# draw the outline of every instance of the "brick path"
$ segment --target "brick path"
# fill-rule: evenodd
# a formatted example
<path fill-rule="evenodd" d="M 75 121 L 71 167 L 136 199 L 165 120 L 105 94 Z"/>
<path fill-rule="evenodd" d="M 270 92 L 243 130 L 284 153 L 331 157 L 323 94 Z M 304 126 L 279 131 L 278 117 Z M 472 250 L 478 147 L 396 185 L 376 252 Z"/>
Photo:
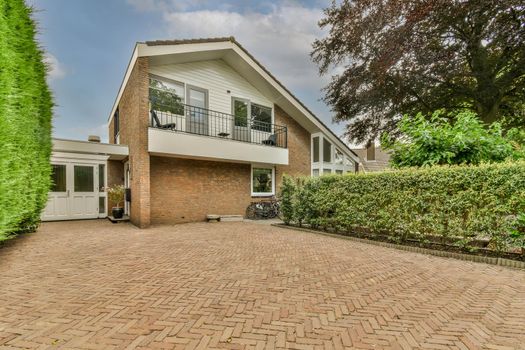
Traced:
<path fill-rule="evenodd" d="M 113 225 L 105 221 L 46 223 L 37 233 L 25 236 L 0 250 L 0 349 L 25 348 L 52 349 L 150 349 L 195 348 L 266 349 L 283 348 L 308 349 L 525 349 L 525 271 L 422 255 L 313 234 L 248 223 L 189 224 L 140 230 L 125 224 Z"/>

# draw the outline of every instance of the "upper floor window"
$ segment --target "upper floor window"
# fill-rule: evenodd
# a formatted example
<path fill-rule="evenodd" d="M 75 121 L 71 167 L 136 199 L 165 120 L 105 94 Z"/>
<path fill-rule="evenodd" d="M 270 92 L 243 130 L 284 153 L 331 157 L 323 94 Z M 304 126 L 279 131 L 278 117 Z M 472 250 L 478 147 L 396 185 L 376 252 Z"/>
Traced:
<path fill-rule="evenodd" d="M 182 115 L 184 114 L 184 109 L 183 105 L 184 101 L 184 84 L 173 81 L 159 78 L 154 76 L 150 76 L 149 83 L 149 96 L 151 104 L 151 108 L 158 111 L 170 112 L 170 113 Z"/>
<path fill-rule="evenodd" d="M 247 127 L 248 123 L 248 118 L 249 102 L 246 100 L 238 99 L 234 98 L 233 101 L 233 113 L 235 120 L 235 126 L 242 127 Z"/>
<path fill-rule="evenodd" d="M 119 110 L 118 106 L 113 116 L 114 130 L 114 136 L 113 134 L 114 139 L 114 143 L 117 144 L 119 143 L 120 120 L 119 119 Z"/>
<path fill-rule="evenodd" d="M 331 143 L 325 138 L 323 138 L 323 162 L 325 162 L 330 163 L 332 160 L 332 154 Z"/>
<path fill-rule="evenodd" d="M 319 144 L 319 137 L 317 136 L 313 138 L 313 162 L 319 162 L 319 149 L 320 151 Z"/>
<path fill-rule="evenodd" d="M 343 163 L 344 156 L 342 152 L 338 149 L 336 149 L 335 154 L 335 164 L 340 165 L 344 164 Z"/>
<path fill-rule="evenodd" d="M 271 132 L 272 114 L 272 109 L 268 107 L 263 106 L 256 104 L 251 104 L 251 128 L 255 130 L 263 131 L 267 132 Z"/>

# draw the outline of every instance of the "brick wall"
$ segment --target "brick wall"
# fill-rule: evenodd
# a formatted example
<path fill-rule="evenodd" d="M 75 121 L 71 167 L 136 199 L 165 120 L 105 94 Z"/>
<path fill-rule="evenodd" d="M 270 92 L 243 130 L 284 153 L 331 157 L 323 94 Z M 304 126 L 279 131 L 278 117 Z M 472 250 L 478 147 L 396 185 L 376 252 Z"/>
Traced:
<path fill-rule="evenodd" d="M 131 208 L 131 219 L 132 223 L 142 228 L 149 226 L 150 222 L 150 159 L 148 151 L 147 131 L 149 118 L 148 105 L 148 60 L 145 56 L 137 59 L 122 95 L 119 105 L 120 133 L 120 143 L 129 146 L 129 157 L 131 172 L 130 186 L 132 195 Z M 113 135 L 113 125 L 110 125 L 109 136 L 111 143 Z"/>
<path fill-rule="evenodd" d="M 250 178 L 251 169 L 249 164 L 243 164 L 197 160 L 166 157 L 151 157 L 151 167 L 151 223 L 178 223 L 205 220 L 206 214 L 232 215 L 244 215 L 246 207 L 251 203 Z"/>
<path fill-rule="evenodd" d="M 275 125 L 287 125 L 288 136 L 289 166 L 276 166 L 276 191 L 279 192 L 279 187 L 282 182 L 282 175 L 286 174 L 294 176 L 305 175 L 311 175 L 311 149 L 310 144 L 311 138 L 311 134 L 282 110 L 279 106 L 275 105 L 274 118 L 275 116 Z"/>

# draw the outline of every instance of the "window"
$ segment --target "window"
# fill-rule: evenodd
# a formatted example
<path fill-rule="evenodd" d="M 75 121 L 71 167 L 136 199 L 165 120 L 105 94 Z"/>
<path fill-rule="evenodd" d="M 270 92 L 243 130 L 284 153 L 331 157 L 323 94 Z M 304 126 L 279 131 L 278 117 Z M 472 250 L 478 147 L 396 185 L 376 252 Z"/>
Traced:
<path fill-rule="evenodd" d="M 99 164 L 98 171 L 99 169 L 99 191 L 102 192 L 104 191 L 105 185 L 105 165 L 103 164 Z"/>
<path fill-rule="evenodd" d="M 74 192 L 94 192 L 94 166 L 80 166 L 74 165 Z"/>
<path fill-rule="evenodd" d="M 99 214 L 104 214 L 106 212 L 105 209 L 105 197 L 99 197 Z"/>
<path fill-rule="evenodd" d="M 251 129 L 256 130 L 267 132 L 271 132 L 272 114 L 272 110 L 271 108 L 251 103 Z"/>
<path fill-rule="evenodd" d="M 336 149 L 335 154 L 335 164 L 337 164 L 342 165 L 343 163 L 344 157 L 342 152 L 338 149 Z"/>
<path fill-rule="evenodd" d="M 329 164 L 332 160 L 332 157 L 331 144 L 327 139 L 323 138 L 323 162 L 328 162 Z"/>
<path fill-rule="evenodd" d="M 314 137 L 313 140 L 313 162 L 319 162 L 319 137 Z"/>
<path fill-rule="evenodd" d="M 119 143 L 119 109 L 117 106 L 117 108 L 114 115 L 114 143 L 117 144 Z"/>
<path fill-rule="evenodd" d="M 52 164 L 52 172 L 51 179 L 52 183 L 51 188 L 51 192 L 65 192 L 66 190 L 66 165 L 64 164 Z"/>
<path fill-rule="evenodd" d="M 313 169 L 312 173 L 313 177 L 319 177 L 319 169 Z"/>
<path fill-rule="evenodd" d="M 233 114 L 235 118 L 235 126 L 246 127 L 247 127 L 248 123 L 248 101 L 244 100 L 237 99 L 233 99 Z"/>
<path fill-rule="evenodd" d="M 332 170 L 330 169 L 323 169 L 323 175 L 328 175 L 332 173 Z"/>
<path fill-rule="evenodd" d="M 342 175 L 343 174 L 343 170 L 336 170 L 335 173 L 339 175 Z"/>
<path fill-rule="evenodd" d="M 151 108 L 157 111 L 167 112 L 179 115 L 184 115 L 184 84 L 165 79 L 161 79 L 156 77 L 150 77 L 149 82 L 149 96 L 151 104 Z"/>
<path fill-rule="evenodd" d="M 274 172 L 273 168 L 262 168 L 252 167 L 252 195 L 274 195 Z"/>

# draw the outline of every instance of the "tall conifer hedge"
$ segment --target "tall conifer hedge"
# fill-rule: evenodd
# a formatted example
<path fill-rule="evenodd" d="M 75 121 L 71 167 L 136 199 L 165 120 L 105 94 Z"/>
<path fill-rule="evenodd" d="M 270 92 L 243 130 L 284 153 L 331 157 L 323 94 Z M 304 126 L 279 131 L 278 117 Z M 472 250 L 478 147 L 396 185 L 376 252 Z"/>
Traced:
<path fill-rule="evenodd" d="M 17 233 L 34 229 L 39 220 L 41 212 L 45 205 L 50 184 L 51 123 L 53 102 L 46 80 L 46 66 L 43 62 L 43 52 L 35 41 L 36 27 L 31 17 L 32 10 L 21 0 L 0 0 L 0 241 Z"/>

